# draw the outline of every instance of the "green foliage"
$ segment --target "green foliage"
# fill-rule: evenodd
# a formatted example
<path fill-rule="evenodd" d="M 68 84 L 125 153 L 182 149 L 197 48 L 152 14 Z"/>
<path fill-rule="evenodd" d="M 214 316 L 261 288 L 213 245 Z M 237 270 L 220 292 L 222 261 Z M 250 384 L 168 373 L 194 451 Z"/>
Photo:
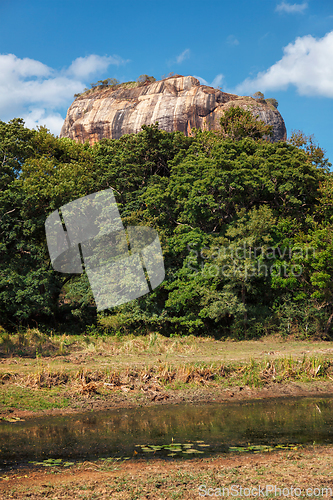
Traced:
<path fill-rule="evenodd" d="M 108 78 L 104 80 L 99 80 L 98 82 L 90 84 L 91 88 L 99 87 L 101 88 L 105 87 L 118 85 L 120 82 L 115 78 Z"/>
<path fill-rule="evenodd" d="M 264 94 L 262 92 L 258 91 L 254 93 L 253 96 L 255 99 L 260 100 L 264 100 Z"/>
<path fill-rule="evenodd" d="M 142 75 L 141 75 L 137 78 L 137 82 L 143 84 L 147 82 L 150 83 L 155 82 L 156 80 L 153 76 L 149 76 L 145 74 Z"/>
<path fill-rule="evenodd" d="M 278 102 L 275 98 L 269 98 L 265 99 L 266 103 L 270 103 L 271 104 L 276 108 L 278 108 L 279 103 Z"/>
<path fill-rule="evenodd" d="M 315 139 L 313 135 L 307 136 L 301 131 L 296 131 L 294 130 L 288 142 L 293 145 L 307 152 L 307 154 L 313 165 L 323 168 L 328 168 L 332 166 L 332 165 L 325 156 L 325 150 L 319 147 L 319 145 L 315 143 Z"/>
<path fill-rule="evenodd" d="M 33 154 L 33 149 L 31 140 L 34 135 L 34 132 L 24 127 L 24 123 L 22 119 L 13 119 L 7 124 L 1 121 L 0 122 L 0 191 L 4 190 L 9 183 L 14 180 L 20 171 L 23 162 Z"/>
<path fill-rule="evenodd" d="M 280 277 L 272 283 L 275 288 L 281 288 L 293 292 L 293 296 L 295 304 L 299 310 L 298 315 L 304 319 L 307 318 L 307 325 L 311 330 L 316 323 L 316 332 L 318 335 L 321 330 L 326 336 L 333 338 L 333 336 L 330 332 L 331 325 L 333 318 L 333 292 L 332 288 L 333 272 L 333 224 L 319 223 L 314 221 L 314 217 L 308 217 L 307 221 L 308 227 L 307 233 L 301 232 L 295 234 L 293 252 L 288 264 L 289 274 L 285 278 Z M 289 275 L 291 268 L 297 268 L 302 271 L 299 276 L 293 277 Z M 305 311 L 311 311 L 310 317 Z M 304 303 L 308 304 L 304 309 Z"/>
<path fill-rule="evenodd" d="M 228 137 L 234 140 L 239 140 L 247 137 L 255 139 L 260 139 L 266 136 L 272 136 L 272 125 L 267 125 L 263 122 L 252 116 L 251 112 L 238 107 L 230 107 L 221 118 L 220 123 L 223 136 Z"/>
<path fill-rule="evenodd" d="M 120 85 L 120 81 L 115 78 L 107 78 L 107 79 L 96 81 L 98 82 L 92 83 L 90 85 L 90 90 L 89 88 L 85 88 L 83 92 L 74 94 L 74 98 L 80 97 L 82 95 L 92 90 L 99 89 L 116 87 Z"/>
<path fill-rule="evenodd" d="M 333 314 L 333 294 L 331 288 L 333 276 L 333 183 L 328 160 L 320 147 L 300 132 L 294 133 L 288 142 L 271 143 L 265 139 L 271 129 L 242 108 L 230 108 L 221 119 L 222 133 L 196 130 L 190 138 L 179 132 L 168 133 L 159 129 L 158 124 L 143 127 L 141 133 L 122 136 L 119 140 L 104 139 L 92 146 L 54 137 L 44 127 L 34 132 L 26 129 L 21 119 L 0 124 L 0 297 L 1 324 L 8 329 L 23 325 L 45 323 L 60 329 L 65 325 L 78 330 L 95 330 L 118 335 L 158 332 L 170 335 L 197 334 L 249 338 L 276 332 L 305 338 L 316 336 L 332 338 Z M 52 211 L 73 200 L 109 187 L 114 190 L 124 225 L 147 225 L 157 229 L 162 244 L 166 273 L 165 281 L 150 294 L 97 315 L 92 293 L 86 275 L 68 275 L 55 272 L 51 267 L 45 239 L 45 219 Z"/>
<path fill-rule="evenodd" d="M 153 76 L 149 76 L 144 74 L 139 76 L 136 82 L 127 82 L 121 83 L 115 78 L 109 78 L 102 80 L 97 81 L 90 84 L 90 88 L 84 88 L 83 92 L 74 94 L 74 98 L 76 98 L 94 91 L 97 90 L 102 90 L 106 88 L 114 89 L 122 87 L 126 88 L 128 85 L 135 86 L 142 85 L 146 83 L 151 83 L 157 81 Z"/>

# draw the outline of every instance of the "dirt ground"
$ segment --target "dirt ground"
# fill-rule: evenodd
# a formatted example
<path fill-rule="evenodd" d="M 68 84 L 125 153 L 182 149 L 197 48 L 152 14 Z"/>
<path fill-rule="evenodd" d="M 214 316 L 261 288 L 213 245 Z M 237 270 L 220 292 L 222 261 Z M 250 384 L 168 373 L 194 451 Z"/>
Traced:
<path fill-rule="evenodd" d="M 281 451 L 269 453 L 232 455 L 226 454 L 203 459 L 163 460 L 159 459 L 139 460 L 131 459 L 125 462 L 86 462 L 77 465 L 68 470 L 36 470 L 24 469 L 2 476 L 0 483 L 0 498 L 4 500 L 11 499 L 32 499 L 41 500 L 46 498 L 52 500 L 105 499 L 151 499 L 155 500 L 166 499 L 170 500 L 220 497 L 228 495 L 233 498 L 253 498 L 264 496 L 283 498 L 333 498 L 333 446 L 312 446 L 305 449 L 300 448 L 295 451 Z"/>

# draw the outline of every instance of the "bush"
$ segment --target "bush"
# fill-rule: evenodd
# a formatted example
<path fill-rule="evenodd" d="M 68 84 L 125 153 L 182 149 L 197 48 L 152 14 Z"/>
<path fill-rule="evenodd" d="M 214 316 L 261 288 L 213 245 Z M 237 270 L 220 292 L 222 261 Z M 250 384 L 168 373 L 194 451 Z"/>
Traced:
<path fill-rule="evenodd" d="M 264 100 L 264 94 L 261 92 L 259 91 L 255 93 L 254 92 L 253 97 L 257 100 Z"/>
<path fill-rule="evenodd" d="M 142 74 L 144 75 L 140 75 L 137 79 L 137 82 L 142 84 L 147 83 L 145 82 L 152 83 L 156 81 L 156 80 L 153 76 L 149 76 L 145 74 Z"/>
<path fill-rule="evenodd" d="M 269 98 L 265 100 L 267 101 L 266 102 L 271 104 L 276 108 L 278 108 L 279 103 L 278 102 L 275 98 Z"/>

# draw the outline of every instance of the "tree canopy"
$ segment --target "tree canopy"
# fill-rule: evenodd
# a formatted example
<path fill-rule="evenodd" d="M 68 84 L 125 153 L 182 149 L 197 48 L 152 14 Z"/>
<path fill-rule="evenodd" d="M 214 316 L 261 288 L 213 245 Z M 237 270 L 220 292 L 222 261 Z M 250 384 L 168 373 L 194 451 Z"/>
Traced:
<path fill-rule="evenodd" d="M 168 133 L 159 129 L 158 125 L 144 126 L 140 133 L 123 136 L 116 140 L 104 139 L 92 146 L 54 137 L 44 128 L 31 131 L 19 119 L 0 124 L 0 325 L 15 329 L 20 325 L 40 323 L 57 328 L 98 325 L 107 331 L 119 330 L 138 332 L 149 331 L 153 328 L 165 333 L 190 333 L 247 338 L 277 332 L 307 336 L 333 337 L 333 297 L 331 286 L 333 275 L 333 184 L 330 164 L 320 146 L 300 132 L 295 132 L 289 141 L 272 143 L 268 139 L 270 128 L 240 108 L 230 108 L 221 121 L 221 132 L 196 130 L 190 138 L 179 132 Z M 46 218 L 52 211 L 73 200 L 109 187 L 113 188 L 124 225 L 146 225 L 156 229 L 161 240 L 166 272 L 165 281 L 151 293 L 98 315 L 86 275 L 66 275 L 53 270 L 49 260 L 44 227 Z"/>

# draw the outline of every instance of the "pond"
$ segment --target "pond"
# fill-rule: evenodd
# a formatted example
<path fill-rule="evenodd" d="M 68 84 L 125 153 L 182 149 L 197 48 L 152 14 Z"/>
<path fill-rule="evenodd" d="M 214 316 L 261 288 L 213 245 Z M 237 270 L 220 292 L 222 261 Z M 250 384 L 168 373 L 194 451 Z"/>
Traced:
<path fill-rule="evenodd" d="M 47 459 L 60 459 L 64 461 L 89 460 L 100 457 L 143 457 L 162 456 L 168 459 L 179 456 L 204 456 L 217 452 L 244 451 L 263 451 L 277 447 L 313 444 L 333 444 L 333 397 L 329 396 L 317 398 L 297 398 L 249 401 L 236 403 L 165 405 L 112 410 L 54 417 L 35 418 L 13 422 L 0 421 L 0 468 L 4 469 Z"/>

